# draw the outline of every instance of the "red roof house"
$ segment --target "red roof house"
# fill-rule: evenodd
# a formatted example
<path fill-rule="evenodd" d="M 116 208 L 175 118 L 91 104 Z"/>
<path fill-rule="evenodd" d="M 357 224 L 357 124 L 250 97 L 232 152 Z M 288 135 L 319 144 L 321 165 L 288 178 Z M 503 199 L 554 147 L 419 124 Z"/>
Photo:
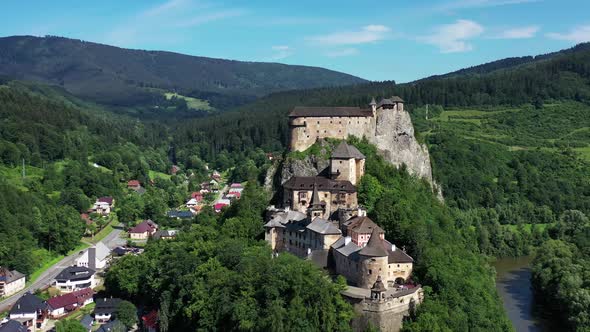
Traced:
<path fill-rule="evenodd" d="M 203 199 L 203 194 L 200 192 L 195 192 L 191 193 L 191 198 L 193 198 L 197 200 L 197 202 L 201 202 Z"/>
<path fill-rule="evenodd" d="M 149 220 L 145 220 L 139 224 L 129 230 L 129 235 L 131 239 L 146 239 L 155 233 L 158 229 L 158 225 L 154 222 L 153 221 L 148 219 Z"/>
<path fill-rule="evenodd" d="M 51 317 L 54 318 L 60 317 L 78 308 L 84 307 L 86 305 L 93 302 L 93 298 L 94 292 L 91 288 L 86 288 L 80 290 L 69 293 L 59 296 L 53 297 L 47 300 Z"/>
<path fill-rule="evenodd" d="M 140 182 L 137 180 L 129 180 L 127 183 L 127 187 L 131 189 L 138 188 L 141 186 Z"/>
<path fill-rule="evenodd" d="M 242 184 L 240 183 L 232 183 L 230 186 L 230 188 L 242 188 Z"/>
<path fill-rule="evenodd" d="M 219 212 L 225 207 L 229 205 L 225 203 L 224 203 L 216 203 L 214 206 L 214 207 L 215 212 Z"/>
<path fill-rule="evenodd" d="M 103 197 L 101 197 L 96 200 L 99 202 L 106 203 L 110 205 L 111 206 L 113 205 L 113 201 L 114 201 L 113 197 L 107 196 Z"/>

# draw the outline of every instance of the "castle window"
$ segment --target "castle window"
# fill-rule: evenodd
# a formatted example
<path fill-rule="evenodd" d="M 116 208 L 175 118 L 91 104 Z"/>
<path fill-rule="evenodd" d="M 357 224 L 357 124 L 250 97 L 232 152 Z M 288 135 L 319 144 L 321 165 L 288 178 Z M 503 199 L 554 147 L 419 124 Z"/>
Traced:
<path fill-rule="evenodd" d="M 317 121 L 318 126 L 320 123 L 320 121 Z"/>
<path fill-rule="evenodd" d="M 334 122 L 330 121 L 330 125 L 331 124 Z"/>
<path fill-rule="evenodd" d="M 324 133 L 327 133 L 327 130 L 324 130 Z"/>
<path fill-rule="evenodd" d="M 369 276 L 370 275 L 372 274 L 372 270 L 370 268 L 368 271 Z"/>
<path fill-rule="evenodd" d="M 317 130 L 316 133 L 319 134 L 319 130 Z"/>
<path fill-rule="evenodd" d="M 342 121 L 339 121 L 339 124 L 342 124 Z"/>
<path fill-rule="evenodd" d="M 341 160 L 339 162 L 341 165 L 343 161 Z"/>

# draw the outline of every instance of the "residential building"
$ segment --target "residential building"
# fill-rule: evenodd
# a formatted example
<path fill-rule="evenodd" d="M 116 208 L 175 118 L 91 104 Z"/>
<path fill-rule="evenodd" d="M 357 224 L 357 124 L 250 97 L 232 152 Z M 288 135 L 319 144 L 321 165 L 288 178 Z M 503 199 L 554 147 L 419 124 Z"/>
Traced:
<path fill-rule="evenodd" d="M 154 239 L 159 240 L 157 239 L 162 239 L 167 240 L 176 238 L 177 234 L 178 234 L 178 230 L 159 230 L 154 233 L 153 238 Z"/>
<path fill-rule="evenodd" d="M 81 325 L 84 327 L 87 332 L 91 332 L 92 331 L 92 327 L 94 322 L 94 318 L 90 315 L 86 314 L 88 315 L 83 316 L 81 320 L 80 321 Z"/>
<path fill-rule="evenodd" d="M 0 267 L 0 297 L 3 297 L 12 295 L 25 288 L 25 275 L 15 270 L 8 270 L 10 269 Z"/>
<path fill-rule="evenodd" d="M 111 320 L 115 316 L 118 306 L 122 300 L 118 298 L 103 298 L 95 300 L 96 304 L 94 311 L 94 317 L 96 322 L 102 324 L 107 322 Z"/>
<path fill-rule="evenodd" d="M 95 270 L 82 266 L 71 266 L 64 269 L 56 276 L 55 281 L 55 286 L 62 292 L 71 292 L 84 289 L 85 288 L 94 288 L 96 285 L 95 274 Z"/>
<path fill-rule="evenodd" d="M 98 242 L 97 244 L 83 251 L 80 255 L 75 261 L 75 266 L 87 267 L 93 270 L 104 269 L 108 263 L 110 257 L 111 251 L 103 242 Z"/>
<path fill-rule="evenodd" d="M 15 320 L 9 320 L 5 323 L 0 325 L 0 332 L 28 332 L 28 328 L 20 322 Z"/>
<path fill-rule="evenodd" d="M 63 295 L 50 298 L 45 302 L 47 303 L 50 317 L 54 319 L 64 316 L 70 312 L 83 307 L 93 302 L 93 298 L 94 292 L 91 288 L 86 288 L 80 290 L 69 293 Z"/>
<path fill-rule="evenodd" d="M 21 297 L 17 301 L 10 310 L 8 317 L 9 319 L 17 321 L 32 331 L 44 328 L 46 324 L 49 315 L 46 303 L 42 299 L 31 293 L 27 292 Z"/>
<path fill-rule="evenodd" d="M 158 225 L 153 221 L 148 219 L 143 221 L 139 224 L 132 228 L 128 231 L 130 238 L 136 240 L 143 240 L 147 239 L 153 235 L 158 229 Z"/>

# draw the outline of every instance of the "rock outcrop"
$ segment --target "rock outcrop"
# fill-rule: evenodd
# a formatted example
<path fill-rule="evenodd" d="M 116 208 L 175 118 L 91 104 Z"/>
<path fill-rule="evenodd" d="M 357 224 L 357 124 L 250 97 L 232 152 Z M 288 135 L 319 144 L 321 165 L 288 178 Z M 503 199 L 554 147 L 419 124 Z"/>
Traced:
<path fill-rule="evenodd" d="M 414 130 L 409 113 L 403 110 L 390 110 L 382 113 L 377 119 L 375 135 L 367 137 L 370 142 L 376 145 L 379 151 L 389 162 L 398 167 L 405 164 L 409 173 L 416 176 L 423 178 L 435 186 L 433 179 L 429 153 L 427 147 L 423 144 L 419 144 L 414 134 Z"/>

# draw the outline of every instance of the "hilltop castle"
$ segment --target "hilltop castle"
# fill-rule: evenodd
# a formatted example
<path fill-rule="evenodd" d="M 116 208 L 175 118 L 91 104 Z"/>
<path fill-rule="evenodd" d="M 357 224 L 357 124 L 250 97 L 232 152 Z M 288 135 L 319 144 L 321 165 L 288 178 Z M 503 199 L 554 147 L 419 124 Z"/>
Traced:
<path fill-rule="evenodd" d="M 405 251 L 385 239 L 385 231 L 366 216 L 366 211 L 358 205 L 357 186 L 365 171 L 365 157 L 359 150 L 343 141 L 333 150 L 327 169 L 315 176 L 293 176 L 283 184 L 282 208 L 269 207 L 268 211 L 265 236 L 275 254 L 287 252 L 311 261 L 333 273 L 344 276 L 350 285 L 342 295 L 352 304 L 359 315 L 351 322 L 355 330 L 364 330 L 370 325 L 377 327 L 382 331 L 399 331 L 404 315 L 423 301 L 423 289 L 410 280 L 414 261 Z M 348 125 L 344 118 L 316 117 L 323 120 L 314 120 L 317 127 L 331 127 L 332 133 L 339 132 L 343 138 L 361 126 L 345 129 Z M 373 112 L 386 109 L 404 109 L 402 104 L 391 104 L 387 101 L 378 105 L 373 102 Z M 300 149 L 304 149 L 311 142 L 324 137 L 318 131 L 313 139 L 305 137 L 305 143 L 291 142 Z M 374 116 L 366 121 L 378 120 Z"/>
<path fill-rule="evenodd" d="M 398 167 L 405 164 L 410 173 L 426 179 L 432 183 L 431 167 L 428 151 L 425 145 L 419 144 L 414 135 L 414 129 L 408 112 L 404 110 L 404 101 L 398 96 L 382 99 L 378 104 L 373 98 L 368 108 L 350 107 L 296 107 L 289 113 L 290 139 L 290 148 L 294 151 L 301 151 L 305 150 L 315 143 L 318 139 L 327 138 L 346 139 L 350 135 L 361 138 L 366 137 L 371 143 L 375 145 L 387 160 Z"/>

